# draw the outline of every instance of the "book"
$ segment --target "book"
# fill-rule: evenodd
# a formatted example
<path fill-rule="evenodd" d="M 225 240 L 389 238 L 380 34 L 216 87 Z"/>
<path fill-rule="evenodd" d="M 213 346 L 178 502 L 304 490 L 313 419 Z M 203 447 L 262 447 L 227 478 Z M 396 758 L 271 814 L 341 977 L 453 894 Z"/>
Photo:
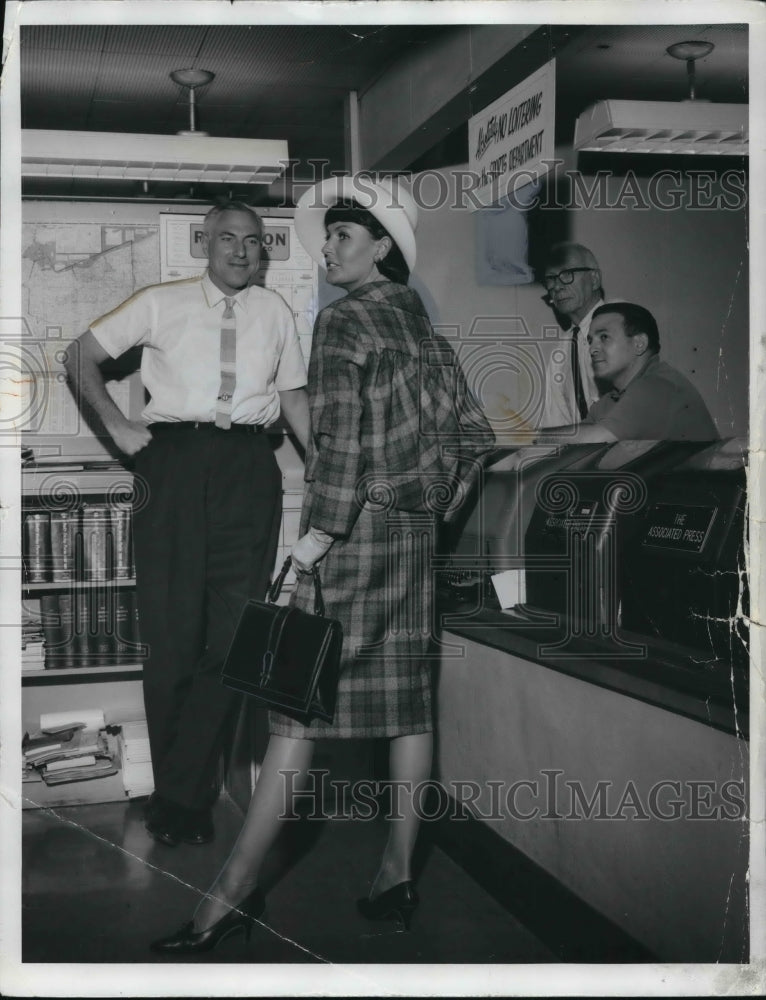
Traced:
<path fill-rule="evenodd" d="M 34 471 L 38 470 L 43 471 L 54 470 L 58 472 L 82 471 L 87 467 L 82 463 L 63 462 L 54 460 L 47 461 L 41 460 L 26 466 L 30 471 Z"/>
<path fill-rule="evenodd" d="M 73 634 L 72 603 L 72 595 L 46 594 L 40 597 L 41 621 L 45 645 L 45 661 L 46 669 L 56 669 L 71 666 L 74 662 L 74 651 L 72 647 Z"/>
<path fill-rule="evenodd" d="M 103 753 L 106 747 L 105 739 L 97 729 L 72 730 L 70 738 L 41 737 L 23 742 L 22 747 L 24 760 L 33 764 L 39 764 L 48 760 L 69 758 L 89 754 Z"/>
<path fill-rule="evenodd" d="M 74 665 L 80 667 L 111 665 L 115 660 L 114 611 L 114 590 L 104 587 L 77 590 L 73 596 L 74 607 L 73 618 L 75 661 Z"/>
<path fill-rule="evenodd" d="M 104 588 L 98 588 L 90 592 L 90 625 L 88 639 L 89 661 L 91 665 L 107 665 L 114 662 L 115 654 L 114 605 L 115 591 Z"/>
<path fill-rule="evenodd" d="M 80 768 L 73 768 L 47 773 L 42 771 L 42 776 L 46 785 L 56 785 L 95 779 L 117 774 L 118 770 L 111 760 L 102 759 L 89 766 Z"/>
<path fill-rule="evenodd" d="M 50 516 L 51 574 L 53 582 L 65 582 L 75 579 L 75 561 L 76 535 L 79 525 L 79 514 L 75 511 L 52 511 Z"/>
<path fill-rule="evenodd" d="M 26 738 L 22 743 L 22 748 L 25 759 L 31 759 L 49 752 L 59 750 L 63 747 L 63 743 L 54 737 L 42 737 L 38 738 L 33 741 Z"/>
<path fill-rule="evenodd" d="M 135 605 L 136 598 L 134 592 L 128 590 L 116 589 L 112 593 L 114 608 L 114 643 L 113 654 L 115 663 L 128 663 L 140 661 L 140 648 L 134 637 Z"/>
<path fill-rule="evenodd" d="M 108 565 L 107 544 L 110 523 L 109 508 L 103 504 L 83 504 L 82 510 L 83 574 L 84 581 L 100 581 L 108 579 L 109 569 Z"/>
<path fill-rule="evenodd" d="M 131 639 L 136 649 L 137 654 L 137 658 L 140 662 L 146 654 L 146 650 L 141 641 L 140 625 L 137 596 L 133 591 L 131 606 L 132 606 L 131 635 Z"/>
<path fill-rule="evenodd" d="M 117 580 L 130 579 L 132 572 L 132 510 L 130 504 L 113 504 L 110 509 L 111 527 L 111 578 Z"/>
<path fill-rule="evenodd" d="M 52 759 L 45 764 L 45 774 L 65 770 L 94 765 L 96 762 L 96 757 L 92 754 L 78 756 L 80 757 Z"/>
<path fill-rule="evenodd" d="M 50 518 L 48 513 L 30 513 L 24 518 L 23 545 L 23 563 L 27 582 L 34 583 L 49 582 L 50 556 Z"/>
<path fill-rule="evenodd" d="M 91 594 L 86 590 L 80 589 L 74 591 L 74 641 L 76 666 L 85 667 L 91 665 L 90 623 L 91 611 Z"/>
<path fill-rule="evenodd" d="M 73 594 L 47 594 L 41 597 L 42 623 L 45 640 L 45 669 L 61 669 L 77 666 L 77 654 L 75 646 L 74 625 L 74 601 Z"/>
<path fill-rule="evenodd" d="M 45 654 L 44 645 L 41 641 L 40 643 L 29 644 L 22 648 L 21 663 L 22 671 L 35 670 L 41 670 L 45 668 Z"/>
<path fill-rule="evenodd" d="M 31 737 L 26 732 L 21 745 L 26 748 L 32 748 L 38 746 L 49 745 L 57 740 L 65 742 L 71 739 L 76 732 L 87 727 L 85 722 L 78 722 L 63 724 L 42 729 L 39 735 Z"/>

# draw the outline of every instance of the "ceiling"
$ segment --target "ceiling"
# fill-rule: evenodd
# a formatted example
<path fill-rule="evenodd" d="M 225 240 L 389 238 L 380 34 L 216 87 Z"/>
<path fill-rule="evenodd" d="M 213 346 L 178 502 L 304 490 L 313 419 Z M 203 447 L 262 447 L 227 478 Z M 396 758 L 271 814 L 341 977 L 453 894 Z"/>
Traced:
<path fill-rule="evenodd" d="M 160 133 L 170 134 L 189 127 L 188 91 L 170 80 L 170 71 L 191 66 L 213 71 L 216 78 L 197 90 L 197 126 L 215 136 L 287 139 L 291 158 L 299 161 L 296 177 L 311 176 L 309 160 L 326 160 L 334 171 L 345 169 L 344 98 L 348 90 L 363 92 L 398 61 L 467 26 L 417 25 L 378 25 L 260 26 L 45 25 L 20 28 L 22 128 Z M 683 100 L 687 96 L 686 67 L 665 53 L 666 46 L 686 38 L 713 41 L 716 50 L 697 63 L 697 98 L 736 103 L 747 102 L 747 25 L 741 25 L 639 26 L 573 26 L 568 44 L 554 53 L 557 58 L 557 139 L 567 141 L 580 110 L 602 98 Z M 427 165 L 440 166 L 467 161 L 467 132 L 464 124 L 453 129 L 452 141 L 439 143 Z M 93 181 L 25 181 L 25 194 L 88 195 Z M 491 82 L 495 91 L 483 104 L 500 96 L 510 85 L 501 78 Z M 545 26 L 536 31 L 545 44 Z M 100 194 L 117 194 L 101 185 Z M 207 191 L 189 192 L 203 198 Z"/>

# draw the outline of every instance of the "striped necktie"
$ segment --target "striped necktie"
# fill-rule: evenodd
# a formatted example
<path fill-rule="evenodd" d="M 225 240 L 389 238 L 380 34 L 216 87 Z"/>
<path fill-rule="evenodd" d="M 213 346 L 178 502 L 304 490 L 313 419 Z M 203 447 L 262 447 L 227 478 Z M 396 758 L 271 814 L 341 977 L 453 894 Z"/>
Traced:
<path fill-rule="evenodd" d="M 223 429 L 229 429 L 231 425 L 231 418 L 232 400 L 236 384 L 236 319 L 234 311 L 234 297 L 225 297 L 226 304 L 221 323 L 220 358 L 221 380 L 217 401 L 215 419 L 215 425 Z"/>
<path fill-rule="evenodd" d="M 572 332 L 571 363 L 576 402 L 581 421 L 587 416 L 588 408 L 587 402 L 585 396 L 579 362 L 579 350 L 578 337 L 580 330 L 579 326 L 574 325 Z"/>

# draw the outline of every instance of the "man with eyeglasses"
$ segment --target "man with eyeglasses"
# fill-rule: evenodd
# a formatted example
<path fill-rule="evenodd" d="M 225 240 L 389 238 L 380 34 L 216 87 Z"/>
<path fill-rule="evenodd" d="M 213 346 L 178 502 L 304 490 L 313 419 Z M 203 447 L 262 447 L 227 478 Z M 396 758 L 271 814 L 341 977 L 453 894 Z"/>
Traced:
<path fill-rule="evenodd" d="M 565 340 L 553 350 L 546 367 L 545 400 L 541 427 L 552 427 L 579 424 L 586 416 L 590 407 L 600 396 L 590 361 L 587 338 L 593 312 L 604 301 L 600 270 L 596 258 L 588 248 L 578 243 L 560 242 L 550 249 L 543 279 L 549 301 L 558 315 L 571 324 Z"/>

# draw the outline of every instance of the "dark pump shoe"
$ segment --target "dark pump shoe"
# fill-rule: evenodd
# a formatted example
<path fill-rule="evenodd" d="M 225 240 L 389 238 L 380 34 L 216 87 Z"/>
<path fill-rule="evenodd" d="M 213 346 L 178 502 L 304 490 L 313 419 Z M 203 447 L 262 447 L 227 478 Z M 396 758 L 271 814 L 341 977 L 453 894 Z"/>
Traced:
<path fill-rule="evenodd" d="M 373 899 L 361 899 L 357 901 L 357 908 L 361 915 L 370 920 L 383 920 L 396 919 L 403 925 L 405 930 L 409 930 L 412 916 L 419 902 L 419 897 L 412 881 L 408 880 L 400 883 L 380 894 Z"/>
<path fill-rule="evenodd" d="M 265 899 L 261 890 L 257 887 L 249 896 L 210 927 L 202 931 L 195 931 L 193 921 L 189 922 L 173 935 L 152 942 L 150 946 L 152 951 L 165 954 L 192 954 L 206 952 L 212 950 L 225 938 L 242 929 L 248 942 L 252 931 L 253 922 L 261 917 L 265 909 Z"/>

